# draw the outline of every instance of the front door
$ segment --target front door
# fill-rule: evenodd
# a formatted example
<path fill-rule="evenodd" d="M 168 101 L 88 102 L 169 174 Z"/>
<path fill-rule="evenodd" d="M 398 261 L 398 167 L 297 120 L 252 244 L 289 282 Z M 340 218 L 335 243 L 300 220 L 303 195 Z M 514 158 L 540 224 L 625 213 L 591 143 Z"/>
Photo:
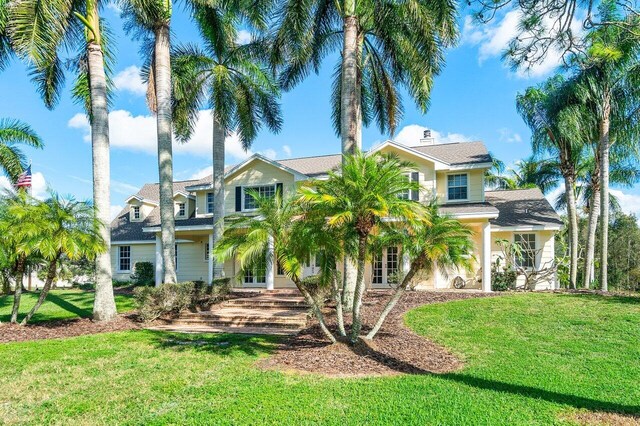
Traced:
<path fill-rule="evenodd" d="M 266 260 L 257 262 L 252 268 L 249 268 L 244 272 L 243 277 L 243 287 L 253 287 L 266 288 Z"/>
<path fill-rule="evenodd" d="M 320 272 L 320 267 L 319 256 L 317 255 L 312 255 L 308 261 L 304 265 L 303 273 L 303 277 L 306 277 L 319 274 Z"/>
<path fill-rule="evenodd" d="M 391 285 L 396 283 L 398 278 L 399 262 L 399 252 L 398 247 L 388 247 L 383 249 L 381 255 L 376 255 L 373 260 L 372 281 L 372 287 L 388 287 Z"/>

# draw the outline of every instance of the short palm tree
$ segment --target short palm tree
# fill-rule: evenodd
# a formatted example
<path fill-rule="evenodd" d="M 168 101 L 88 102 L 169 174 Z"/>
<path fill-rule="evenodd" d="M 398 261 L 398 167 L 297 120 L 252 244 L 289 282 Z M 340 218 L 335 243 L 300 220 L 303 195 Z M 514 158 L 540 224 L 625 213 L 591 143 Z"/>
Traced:
<path fill-rule="evenodd" d="M 36 303 L 22 321 L 22 325 L 26 324 L 38 310 L 44 301 L 57 275 L 62 259 L 77 260 L 84 258 L 93 259 L 99 254 L 108 251 L 101 236 L 101 225 L 95 214 L 95 210 L 89 202 L 80 202 L 70 198 L 61 198 L 57 193 L 51 193 L 49 199 L 35 206 L 43 225 L 37 235 L 32 240 L 34 248 L 47 263 L 47 273 L 44 285 Z"/>
<path fill-rule="evenodd" d="M 4 119 L 0 119 L 0 169 L 14 182 L 24 170 L 27 166 L 25 157 L 18 144 L 21 144 L 35 148 L 42 148 L 44 144 L 40 138 L 28 124 L 16 120 Z"/>
<path fill-rule="evenodd" d="M 567 80 L 561 75 L 556 75 L 537 87 L 530 87 L 522 94 L 518 94 L 516 101 L 518 111 L 532 132 L 532 144 L 535 155 L 549 155 L 557 160 L 558 170 L 564 179 L 565 189 L 564 195 L 569 221 L 570 253 L 570 288 L 576 288 L 578 260 L 578 242 L 579 234 L 576 189 L 577 172 L 578 163 L 593 135 L 593 126 L 589 125 L 588 116 L 585 112 L 575 93 L 577 89 L 574 80 Z"/>
<path fill-rule="evenodd" d="M 126 23 L 125 30 L 144 40 L 144 54 L 147 58 L 145 66 L 149 69 L 147 96 L 149 107 L 157 116 L 157 138 L 161 232 L 161 251 L 163 269 L 162 282 L 174 284 L 177 280 L 174 257 L 175 253 L 175 218 L 173 194 L 172 114 L 172 93 L 170 51 L 170 26 L 173 8 L 172 0 L 119 0 L 122 16 Z"/>
<path fill-rule="evenodd" d="M 93 198 L 98 217 L 103 224 L 101 234 L 106 244 L 110 246 L 110 171 L 108 111 L 109 99 L 109 81 L 107 76 L 113 59 L 108 50 L 108 32 L 98 13 L 104 2 L 97 0 L 50 1 L 30 0 L 14 0 L 7 5 L 8 31 L 14 49 L 19 56 L 28 60 L 32 68 L 33 79 L 47 107 L 52 109 L 58 101 L 65 79 L 63 54 L 70 52 L 77 56 L 70 61 L 75 65 L 76 81 L 72 92 L 75 99 L 81 103 L 90 119 L 93 161 Z M 93 314 L 94 320 L 105 321 L 114 318 L 117 314 L 113 292 L 110 254 L 106 252 L 96 258 L 96 291 Z"/>
<path fill-rule="evenodd" d="M 309 186 L 301 189 L 300 202 L 312 209 L 317 209 L 319 215 L 327 219 L 327 228 L 341 229 L 345 239 L 345 245 L 349 246 L 348 240 L 356 241 L 357 252 L 352 257 L 357 260 L 357 272 L 352 310 L 353 318 L 350 340 L 354 343 L 358 340 L 362 324 L 360 312 L 364 290 L 364 270 L 372 235 L 398 223 L 407 224 L 425 221 L 426 215 L 424 206 L 403 196 L 411 191 L 420 191 L 420 184 L 410 181 L 407 176 L 413 169 L 413 164 L 400 160 L 397 156 L 380 154 L 368 155 L 358 152 L 346 157 L 341 173 L 330 172 L 328 180 L 314 182 Z"/>
<path fill-rule="evenodd" d="M 224 232 L 224 187 L 225 139 L 232 132 L 236 132 L 244 148 L 248 150 L 264 123 L 271 131 L 279 132 L 282 122 L 279 102 L 279 87 L 272 73 L 259 59 L 257 53 L 265 47 L 258 41 L 243 46 L 236 43 L 237 30 L 234 19 L 221 19 L 217 10 L 207 7 L 195 7 L 194 16 L 203 37 L 205 51 L 193 46 L 181 46 L 174 50 L 172 60 L 174 71 L 175 98 L 174 103 L 174 124 L 178 138 L 187 141 L 191 135 L 201 106 L 208 100 L 213 118 L 213 246 L 218 244 Z M 214 261 L 213 276 L 218 279 L 223 273 L 222 265 Z"/>
<path fill-rule="evenodd" d="M 587 36 L 589 46 L 585 53 L 576 56 L 575 61 L 579 67 L 578 78 L 582 88 L 583 98 L 593 113 L 597 123 L 599 159 L 601 223 L 605 224 L 602 228 L 600 242 L 600 255 L 601 259 L 599 279 L 602 290 L 607 291 L 608 232 L 609 216 L 610 154 L 613 143 L 637 146 L 640 136 L 640 123 L 637 116 L 640 105 L 640 39 L 636 33 L 627 31 L 623 26 L 637 27 L 639 23 L 638 16 L 631 14 L 623 19 L 616 13 L 615 4 L 604 4 L 600 11 L 605 21 L 621 21 L 626 25 L 610 25 L 598 27 Z"/>
<path fill-rule="evenodd" d="M 5 252 L 7 262 L 11 265 L 11 271 L 15 281 L 14 299 L 10 323 L 17 323 L 24 277 L 28 265 L 34 261 L 34 257 L 37 253 L 34 242 L 37 238 L 45 224 L 37 205 L 36 201 L 23 191 L 13 194 L 5 194 L 0 201 L 0 244 Z"/>
<path fill-rule="evenodd" d="M 400 246 L 403 256 L 409 256 L 410 264 L 408 271 L 402 271 L 404 275 L 371 331 L 367 334 L 366 339 L 373 339 L 389 314 L 405 292 L 410 289 L 415 277 L 420 274 L 428 276 L 438 270 L 446 277 L 450 271 L 460 269 L 469 270 L 473 267 L 474 259 L 471 254 L 474 250 L 473 231 L 455 219 L 439 214 L 437 204 L 433 203 L 428 206 L 428 221 L 418 222 L 412 226 L 406 226 L 398 228 L 389 228 L 379 238 L 379 244 L 386 246 Z"/>

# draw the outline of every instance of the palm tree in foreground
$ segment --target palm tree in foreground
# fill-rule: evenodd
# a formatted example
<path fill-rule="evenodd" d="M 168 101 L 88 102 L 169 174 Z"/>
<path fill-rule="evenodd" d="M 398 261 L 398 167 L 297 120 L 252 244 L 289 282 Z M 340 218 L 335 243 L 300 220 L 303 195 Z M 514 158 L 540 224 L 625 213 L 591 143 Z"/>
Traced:
<path fill-rule="evenodd" d="M 150 109 L 157 115 L 157 138 L 161 235 L 161 253 L 163 269 L 162 283 L 175 283 L 177 279 L 175 267 L 175 216 L 173 194 L 172 116 L 172 91 L 170 53 L 170 25 L 172 14 L 172 0 L 119 0 L 121 15 L 126 22 L 125 28 L 128 33 L 134 33 L 136 37 L 143 39 L 144 46 L 147 50 L 142 53 L 147 56 L 144 66 L 148 68 L 148 81 L 147 98 Z"/>
<path fill-rule="evenodd" d="M 27 124 L 16 120 L 4 119 L 0 119 L 0 168 L 14 183 L 27 166 L 25 156 L 17 144 L 21 144 L 35 148 L 42 148 L 44 145 L 42 141 L 32 128 Z"/>
<path fill-rule="evenodd" d="M 44 301 L 55 280 L 63 259 L 76 260 L 87 258 L 91 260 L 100 253 L 107 251 L 104 241 L 101 236 L 101 225 L 95 214 L 95 210 L 89 202 L 79 202 L 71 198 L 65 199 L 52 192 L 49 199 L 34 206 L 42 225 L 39 232 L 32 240 L 34 248 L 47 263 L 46 269 L 47 273 L 44 285 L 36 303 L 21 322 L 22 326 L 26 324 L 38 310 Z"/>
<path fill-rule="evenodd" d="M 357 273 L 352 312 L 353 317 L 350 339 L 354 344 L 359 338 L 362 323 L 360 312 L 364 290 L 364 272 L 366 259 L 370 254 L 369 246 L 373 235 L 400 223 L 404 226 L 425 221 L 427 217 L 424 206 L 418 202 L 407 199 L 402 195 L 421 189 L 417 182 L 410 181 L 406 176 L 414 170 L 413 164 L 401 160 L 395 156 L 378 154 L 368 155 L 359 152 L 354 155 L 346 157 L 341 173 L 330 172 L 328 180 L 313 182 L 313 187 L 305 187 L 301 189 L 300 201 L 312 209 L 317 209 L 322 217 L 327 218 L 327 227 L 343 230 L 345 245 L 349 247 L 349 240 L 357 241 L 357 253 L 350 253 L 351 257 L 357 261 Z"/>
<path fill-rule="evenodd" d="M 19 56 L 28 60 L 32 68 L 33 80 L 47 107 L 52 109 L 59 99 L 65 78 L 62 54 L 71 51 L 78 55 L 72 61 L 77 71 L 75 84 L 72 92 L 75 99 L 84 106 L 91 125 L 93 179 L 93 198 L 97 216 L 102 224 L 101 237 L 110 247 L 110 169 L 108 112 L 109 96 L 107 73 L 112 59 L 107 48 L 106 31 L 98 13 L 103 2 L 96 0 L 53 1 L 25 0 L 15 0 L 8 5 L 8 28 L 13 47 Z M 96 286 L 93 319 L 99 321 L 112 320 L 117 314 L 113 290 L 110 252 L 105 252 L 96 257 Z"/>
<path fill-rule="evenodd" d="M 249 148 L 256 137 L 263 123 L 272 131 L 279 132 L 282 122 L 279 102 L 279 88 L 272 73 L 260 61 L 257 53 L 267 48 L 257 41 L 244 46 L 236 43 L 237 30 L 232 19 L 220 19 L 219 12 L 212 8 L 196 8 L 195 17 L 206 46 L 204 51 L 194 46 L 182 46 L 174 50 L 172 61 L 175 81 L 174 122 L 177 138 L 187 141 L 192 134 L 201 107 L 208 98 L 212 110 L 213 125 L 213 246 L 217 245 L 224 232 L 224 190 L 225 139 L 232 132 L 236 132 L 245 150 Z M 223 275 L 223 264 L 214 260 L 213 277 L 218 278 Z"/>

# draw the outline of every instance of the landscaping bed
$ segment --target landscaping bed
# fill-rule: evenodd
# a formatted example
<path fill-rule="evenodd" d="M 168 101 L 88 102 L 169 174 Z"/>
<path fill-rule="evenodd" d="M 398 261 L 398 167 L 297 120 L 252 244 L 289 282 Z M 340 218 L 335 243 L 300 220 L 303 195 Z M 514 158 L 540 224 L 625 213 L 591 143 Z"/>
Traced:
<path fill-rule="evenodd" d="M 494 294 L 456 292 L 427 292 L 413 291 L 405 294 L 392 311 L 380 331 L 372 341 L 362 341 L 354 347 L 344 342 L 330 344 L 322 333 L 315 320 L 311 320 L 308 328 L 280 343 L 276 352 L 268 359 L 259 361 L 260 366 L 267 369 L 308 373 L 317 373 L 334 377 L 353 377 L 403 374 L 445 373 L 461 369 L 463 362 L 444 347 L 414 333 L 405 326 L 403 316 L 406 311 L 422 305 L 472 298 L 494 296 Z M 365 296 L 362 315 L 363 319 L 363 334 L 370 329 L 391 295 L 391 291 L 369 291 Z M 333 310 L 326 308 L 327 320 L 334 333 L 337 329 Z M 351 323 L 348 314 L 345 323 Z"/>

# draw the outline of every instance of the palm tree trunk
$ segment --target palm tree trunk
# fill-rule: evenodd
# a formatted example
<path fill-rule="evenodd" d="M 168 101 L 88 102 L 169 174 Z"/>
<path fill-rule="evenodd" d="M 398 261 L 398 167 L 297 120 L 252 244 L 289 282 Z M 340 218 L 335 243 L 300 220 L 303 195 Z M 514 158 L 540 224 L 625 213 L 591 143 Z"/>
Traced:
<path fill-rule="evenodd" d="M 400 285 L 396 289 L 392 297 L 388 302 L 371 331 L 367 334 L 366 339 L 372 340 L 375 336 L 388 316 L 402 296 L 409 288 L 411 281 L 416 274 L 417 266 L 412 264 Z"/>
<path fill-rule="evenodd" d="M 222 238 L 224 231 L 224 218 L 225 214 L 224 197 L 225 188 L 224 183 L 225 145 L 226 131 L 220 124 L 215 115 L 214 110 L 213 131 L 213 201 L 213 246 L 215 247 Z M 214 256 L 213 261 L 213 275 L 214 279 L 224 277 L 223 263 L 217 261 Z M 212 246 L 209 250 L 213 250 Z"/>
<path fill-rule="evenodd" d="M 609 162 L 610 140 L 609 136 L 610 118 L 610 100 L 608 95 L 605 95 L 603 102 L 603 117 L 600 126 L 600 178 L 601 190 L 600 194 L 601 224 L 600 255 L 601 253 L 600 270 L 600 283 L 602 291 L 608 291 L 608 238 L 609 216 Z"/>
<path fill-rule="evenodd" d="M 335 274 L 332 279 L 332 289 L 334 300 L 336 304 L 336 314 L 338 329 L 340 336 L 345 337 L 346 333 L 344 325 L 344 313 L 342 301 L 342 297 L 339 284 L 338 279 Z"/>
<path fill-rule="evenodd" d="M 114 318 L 117 314 L 113 290 L 110 249 L 111 245 L 110 232 L 110 159 L 109 125 L 106 76 L 104 66 L 104 60 L 100 37 L 99 15 L 96 2 L 92 2 L 88 11 L 89 21 L 93 27 L 93 38 L 88 40 L 87 48 L 91 109 L 92 169 L 93 167 L 93 194 L 97 217 L 103 225 L 100 234 L 109 250 L 96 256 L 96 273 L 95 296 L 93 311 L 93 319 L 97 321 L 108 321 Z"/>
<path fill-rule="evenodd" d="M 366 253 L 367 235 L 363 235 L 359 237 L 358 246 L 358 256 L 357 273 L 353 305 L 352 314 L 352 324 L 350 340 L 354 345 L 357 341 L 362 327 L 362 321 L 360 313 L 364 291 L 364 273 Z"/>
<path fill-rule="evenodd" d="M 175 218 L 173 186 L 172 132 L 171 81 L 170 54 L 170 39 L 169 22 L 164 25 L 160 25 L 155 32 L 155 48 L 154 74 L 157 116 L 158 159 L 161 230 L 161 246 L 163 266 L 163 283 L 173 283 L 177 282 L 174 257 L 175 253 Z"/>
<path fill-rule="evenodd" d="M 355 11 L 355 0 L 346 0 L 344 8 L 345 16 L 343 22 L 343 45 L 341 87 L 341 118 L 340 122 L 343 160 L 345 155 L 350 154 L 362 149 L 361 85 L 358 55 L 359 51 L 359 26 Z M 343 297 L 342 301 L 346 311 L 350 311 L 353 304 L 356 282 L 356 266 L 350 258 L 345 256 L 344 260 Z"/>
<path fill-rule="evenodd" d="M 574 181 L 573 176 L 569 174 L 565 174 L 565 190 L 567 206 L 567 210 L 569 221 L 570 247 L 570 288 L 575 289 L 577 280 L 578 256 L 578 244 L 579 240 L 578 233 L 578 227 L 577 206 Z"/>
<path fill-rule="evenodd" d="M 14 298 L 11 317 L 10 321 L 12 324 L 16 324 L 19 311 L 21 297 L 23 284 L 23 281 L 26 263 L 26 259 L 24 256 L 20 256 L 17 262 L 15 270 L 16 286 L 15 284 Z"/>
<path fill-rule="evenodd" d="M 26 325 L 37 311 L 43 303 L 51 288 L 56 275 L 58 262 L 61 255 L 57 255 L 55 258 L 50 261 L 46 278 L 45 283 L 36 303 L 29 312 L 26 317 L 22 320 L 21 325 Z"/>
<path fill-rule="evenodd" d="M 596 232 L 600 211 L 600 199 L 599 178 L 598 183 L 593 186 L 593 191 L 591 199 L 591 204 L 589 210 L 589 219 L 587 235 L 587 240 L 584 270 L 584 287 L 588 289 L 591 285 L 592 279 L 593 278 L 592 273 L 595 255 Z"/>
<path fill-rule="evenodd" d="M 300 282 L 299 280 L 295 280 L 294 282 L 296 286 L 302 294 L 305 299 L 307 303 L 311 308 L 314 315 L 318 321 L 321 329 L 325 335 L 333 344 L 337 341 L 327 326 L 322 311 L 313 297 L 307 290 Z"/>

